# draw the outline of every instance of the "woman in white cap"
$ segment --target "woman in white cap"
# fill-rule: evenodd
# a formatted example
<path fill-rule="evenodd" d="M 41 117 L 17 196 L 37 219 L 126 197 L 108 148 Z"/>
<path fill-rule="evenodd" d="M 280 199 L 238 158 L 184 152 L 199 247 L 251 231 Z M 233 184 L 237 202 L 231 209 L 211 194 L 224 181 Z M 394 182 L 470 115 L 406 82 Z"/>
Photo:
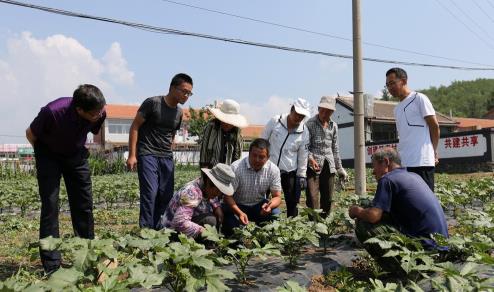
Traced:
<path fill-rule="evenodd" d="M 210 121 L 204 129 L 200 147 L 200 167 L 210 168 L 219 163 L 224 163 L 228 165 L 241 158 L 243 140 L 240 133 L 240 128 L 244 128 L 248 125 L 247 120 L 240 113 L 240 106 L 236 101 L 229 99 L 225 99 L 219 108 L 210 108 L 209 110 L 215 118 Z"/>
<path fill-rule="evenodd" d="M 306 185 L 306 177 L 308 153 L 309 135 L 308 129 L 304 124 L 304 119 L 310 115 L 310 105 L 305 99 L 299 98 L 293 103 L 289 113 L 275 116 L 269 121 L 260 137 L 269 141 L 270 145 L 270 160 L 277 165 L 281 173 L 281 183 L 286 203 L 287 213 L 289 217 L 298 215 L 297 205 L 300 199 L 301 189 L 305 189 Z"/>
<path fill-rule="evenodd" d="M 215 227 L 217 223 L 221 223 L 223 214 L 221 211 L 221 205 L 218 199 L 218 195 L 225 194 L 232 197 L 234 190 L 232 183 L 236 177 L 230 166 L 220 163 L 211 169 L 201 168 L 201 177 L 190 182 L 185 185 L 174 194 L 169 204 L 158 225 L 158 228 L 169 228 L 185 234 L 190 237 L 198 237 L 204 229 L 204 225 L 208 224 Z"/>

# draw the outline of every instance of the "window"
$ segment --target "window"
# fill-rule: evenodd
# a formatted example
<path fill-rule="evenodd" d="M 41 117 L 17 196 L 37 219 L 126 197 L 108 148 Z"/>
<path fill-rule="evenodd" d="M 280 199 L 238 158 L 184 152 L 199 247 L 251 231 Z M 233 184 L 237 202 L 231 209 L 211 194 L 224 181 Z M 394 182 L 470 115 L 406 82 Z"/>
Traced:
<path fill-rule="evenodd" d="M 131 124 L 132 120 L 108 120 L 108 132 L 111 134 L 129 134 Z"/>
<path fill-rule="evenodd" d="M 397 133 L 395 124 L 376 123 L 372 123 L 372 141 L 376 142 L 381 141 L 389 141 L 397 139 Z"/>

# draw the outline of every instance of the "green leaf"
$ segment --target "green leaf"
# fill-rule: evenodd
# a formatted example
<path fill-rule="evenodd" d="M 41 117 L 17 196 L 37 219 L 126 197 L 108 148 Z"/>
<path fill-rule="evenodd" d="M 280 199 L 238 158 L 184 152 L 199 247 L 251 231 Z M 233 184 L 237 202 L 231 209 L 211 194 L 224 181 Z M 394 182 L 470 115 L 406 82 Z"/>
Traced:
<path fill-rule="evenodd" d="M 208 275 L 206 279 L 207 291 L 210 292 L 214 292 L 218 291 L 219 292 L 226 291 L 230 291 L 231 289 L 227 287 L 219 277 L 215 276 Z"/>
<path fill-rule="evenodd" d="M 140 237 L 144 239 L 152 239 L 157 237 L 159 233 L 160 232 L 152 229 L 146 228 L 142 229 L 141 229 L 140 233 Z"/>
<path fill-rule="evenodd" d="M 142 251 L 148 251 L 152 246 L 150 241 L 148 240 L 142 239 L 130 238 L 128 241 L 128 246 L 134 248 L 136 248 Z"/>
<path fill-rule="evenodd" d="M 75 285 L 78 281 L 84 274 L 74 268 L 67 269 L 61 268 L 51 275 L 46 284 L 54 290 L 62 290 L 68 287 Z"/>
<path fill-rule="evenodd" d="M 478 270 L 479 265 L 475 263 L 469 262 L 465 264 L 460 271 L 460 275 L 465 276 L 468 274 L 473 273 L 471 272 L 476 272 L 477 268 Z"/>
<path fill-rule="evenodd" d="M 185 291 L 196 291 L 200 288 L 204 287 L 205 285 L 205 279 L 198 279 L 194 277 L 191 275 L 189 270 L 187 269 L 182 269 L 182 274 L 184 278 L 185 276 Z"/>
<path fill-rule="evenodd" d="M 394 242 L 388 241 L 383 240 L 376 237 L 372 237 L 364 242 L 366 244 L 376 243 L 377 244 L 383 249 L 389 249 L 396 245 Z"/>
<path fill-rule="evenodd" d="M 281 292 L 305 292 L 306 290 L 304 287 L 300 286 L 301 285 L 297 282 L 289 280 L 281 287 L 276 288 L 276 291 Z"/>
<path fill-rule="evenodd" d="M 236 278 L 235 274 L 233 272 L 223 269 L 213 269 L 215 270 L 207 271 L 206 272 L 206 276 L 209 277 L 219 277 L 223 279 L 232 279 Z"/>
<path fill-rule="evenodd" d="M 418 284 L 413 281 L 409 281 L 408 285 L 409 286 L 405 287 L 413 292 L 424 292 L 424 291 Z"/>
<path fill-rule="evenodd" d="M 401 254 L 401 252 L 396 250 L 389 250 L 389 251 L 385 253 L 382 257 L 393 257 L 397 256 Z"/>
<path fill-rule="evenodd" d="M 92 252 L 91 250 L 90 250 L 86 247 L 85 247 L 74 252 L 74 266 L 78 271 L 85 272 L 85 270 L 89 267 L 91 262 L 95 260 L 96 260 L 96 258 Z"/>
<path fill-rule="evenodd" d="M 205 228 L 201 234 L 201 236 L 211 241 L 216 242 L 220 241 L 222 237 L 222 235 L 218 233 L 215 227 L 208 225 L 206 225 Z"/>
<path fill-rule="evenodd" d="M 55 238 L 51 236 L 39 240 L 40 246 L 40 247 L 42 250 L 46 250 L 50 251 L 58 249 L 62 241 L 60 238 Z"/>
<path fill-rule="evenodd" d="M 212 270 L 214 266 L 214 262 L 211 260 L 204 257 L 192 257 L 192 261 L 194 265 L 201 267 L 207 270 Z"/>
<path fill-rule="evenodd" d="M 25 289 L 21 290 L 24 292 L 43 292 L 47 290 L 41 286 L 43 285 L 39 284 L 35 284 L 30 286 Z M 0 287 L 0 291 L 6 291 L 1 288 L 1 284 Z"/>
<path fill-rule="evenodd" d="M 328 228 L 325 224 L 321 223 L 316 223 L 315 227 L 316 231 L 317 232 L 323 234 L 328 234 Z"/>
<path fill-rule="evenodd" d="M 158 273 L 153 267 L 137 264 L 128 268 L 129 272 L 130 278 L 132 282 L 140 284 L 143 288 L 149 289 L 153 287 L 151 286 L 157 285 L 161 285 L 166 275 L 166 272 L 162 272 Z"/>
<path fill-rule="evenodd" d="M 450 292 L 451 291 L 463 291 L 462 286 L 457 280 L 457 279 L 451 276 L 448 276 L 446 279 L 446 285 Z"/>

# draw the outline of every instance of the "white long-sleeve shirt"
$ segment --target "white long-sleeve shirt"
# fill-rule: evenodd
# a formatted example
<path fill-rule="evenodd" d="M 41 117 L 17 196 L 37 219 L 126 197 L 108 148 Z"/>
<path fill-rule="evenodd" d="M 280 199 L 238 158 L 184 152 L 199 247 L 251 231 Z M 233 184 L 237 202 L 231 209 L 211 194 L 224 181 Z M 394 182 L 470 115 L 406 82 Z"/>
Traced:
<path fill-rule="evenodd" d="M 281 172 L 287 172 L 296 171 L 297 176 L 306 177 L 306 174 L 308 159 L 309 132 L 303 121 L 296 129 L 288 132 L 287 121 L 288 114 L 274 116 L 267 124 L 261 136 L 263 138 L 270 142 L 270 160 L 279 167 Z"/>

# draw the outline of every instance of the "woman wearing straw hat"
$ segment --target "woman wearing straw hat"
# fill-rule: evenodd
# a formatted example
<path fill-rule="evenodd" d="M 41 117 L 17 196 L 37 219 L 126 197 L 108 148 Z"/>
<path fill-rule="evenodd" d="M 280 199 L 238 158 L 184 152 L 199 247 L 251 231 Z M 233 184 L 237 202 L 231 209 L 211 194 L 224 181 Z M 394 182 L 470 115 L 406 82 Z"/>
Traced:
<path fill-rule="evenodd" d="M 240 113 L 240 106 L 236 101 L 229 99 L 225 99 L 219 108 L 210 108 L 209 110 L 214 117 L 206 126 L 203 133 L 200 149 L 200 167 L 210 168 L 219 163 L 224 163 L 228 165 L 241 158 L 243 140 L 240 134 L 240 128 L 244 128 L 248 125 L 247 120 Z"/>
<path fill-rule="evenodd" d="M 220 194 L 233 195 L 234 189 L 232 185 L 235 175 L 230 166 L 219 163 L 211 169 L 201 168 L 201 177 L 189 182 L 174 194 L 169 204 L 158 225 L 159 228 L 170 228 L 194 238 L 198 237 L 204 229 L 204 225 L 208 224 L 212 226 L 216 226 L 217 222 L 221 222 L 224 218 L 217 218 L 215 214 L 219 214 L 215 210 L 221 210 L 221 204 L 217 198 Z"/>

